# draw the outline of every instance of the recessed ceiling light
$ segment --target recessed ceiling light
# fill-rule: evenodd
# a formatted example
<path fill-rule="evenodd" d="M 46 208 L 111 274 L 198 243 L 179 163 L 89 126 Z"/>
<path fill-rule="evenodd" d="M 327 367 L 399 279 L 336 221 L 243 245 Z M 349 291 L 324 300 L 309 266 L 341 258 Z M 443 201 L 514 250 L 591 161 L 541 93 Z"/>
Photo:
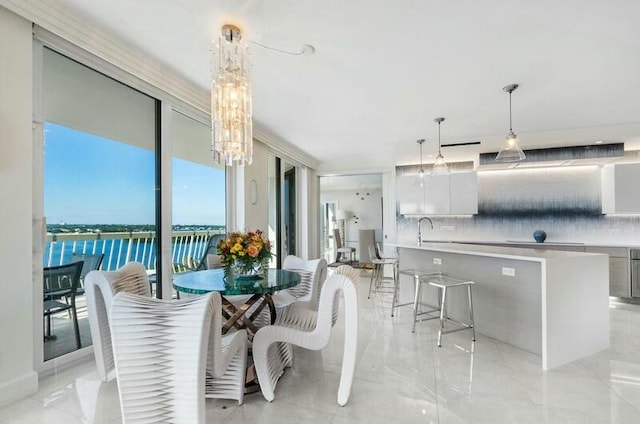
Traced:
<path fill-rule="evenodd" d="M 599 141 L 595 141 L 594 144 L 602 144 L 605 142 L 602 140 L 597 140 Z"/>

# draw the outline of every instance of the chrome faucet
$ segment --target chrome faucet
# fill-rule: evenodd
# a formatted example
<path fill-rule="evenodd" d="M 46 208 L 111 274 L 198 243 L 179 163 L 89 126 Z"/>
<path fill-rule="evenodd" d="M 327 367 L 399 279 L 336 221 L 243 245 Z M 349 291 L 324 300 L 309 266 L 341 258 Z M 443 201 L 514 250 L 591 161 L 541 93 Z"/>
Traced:
<path fill-rule="evenodd" d="M 421 223 L 425 220 L 429 221 L 431 229 L 434 229 L 432 220 L 428 217 L 423 217 L 419 219 L 418 224 L 418 246 L 420 246 L 422 242 Z"/>

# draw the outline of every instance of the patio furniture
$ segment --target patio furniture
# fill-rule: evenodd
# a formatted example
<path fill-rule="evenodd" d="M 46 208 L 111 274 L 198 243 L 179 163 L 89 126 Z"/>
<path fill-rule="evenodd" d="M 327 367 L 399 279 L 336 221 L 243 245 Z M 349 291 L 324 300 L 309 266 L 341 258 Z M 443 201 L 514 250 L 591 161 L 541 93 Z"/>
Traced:
<path fill-rule="evenodd" d="M 70 262 L 77 262 L 82 261 L 83 265 L 80 278 L 80 286 L 78 289 L 77 294 L 85 294 L 84 281 L 88 273 L 95 270 L 99 269 L 103 261 L 104 255 L 103 253 L 97 254 L 72 253 Z"/>
<path fill-rule="evenodd" d="M 51 320 L 51 316 L 58 313 L 70 310 L 73 323 L 77 350 L 81 348 L 81 341 L 76 306 L 76 295 L 80 282 L 80 278 L 83 261 L 73 263 L 57 266 L 43 268 L 43 314 L 45 330 L 45 339 L 55 339 L 55 335 L 52 334 L 51 328 L 52 324 Z M 62 299 L 69 300 L 63 302 Z"/>
<path fill-rule="evenodd" d="M 227 234 L 218 234 L 210 236 L 207 245 L 199 262 L 195 270 L 201 270 L 219 268 L 222 266 L 219 257 L 217 254 L 217 245 L 219 241 L 225 238 Z M 218 259 L 216 262 L 216 257 Z"/>
<path fill-rule="evenodd" d="M 358 330 L 357 325 L 358 314 L 357 297 L 354 281 L 350 279 L 351 273 L 346 269 L 327 278 L 321 290 L 319 306 L 317 311 L 311 309 L 309 303 L 301 302 L 291 305 L 279 320 L 277 325 L 262 327 L 255 335 L 253 341 L 253 357 L 261 390 L 266 400 L 270 402 L 274 400 L 274 389 L 285 365 L 290 367 L 293 357 L 285 358 L 287 362 L 283 363 L 282 347 L 292 345 L 314 350 L 322 349 L 328 344 L 331 328 L 334 323 L 336 296 L 343 292 L 345 309 L 345 326 L 344 349 L 340 382 L 337 401 L 339 405 L 344 406 L 349 398 L 355 366 Z"/>
<path fill-rule="evenodd" d="M 97 370 L 101 380 L 105 382 L 113 378 L 115 369 L 113 355 L 109 315 L 111 304 L 115 295 L 120 292 L 125 292 L 151 298 L 151 292 L 148 278 L 145 267 L 141 264 L 136 262 L 131 262 L 115 271 L 92 271 L 87 275 L 85 284 L 87 307 L 94 354 Z"/>

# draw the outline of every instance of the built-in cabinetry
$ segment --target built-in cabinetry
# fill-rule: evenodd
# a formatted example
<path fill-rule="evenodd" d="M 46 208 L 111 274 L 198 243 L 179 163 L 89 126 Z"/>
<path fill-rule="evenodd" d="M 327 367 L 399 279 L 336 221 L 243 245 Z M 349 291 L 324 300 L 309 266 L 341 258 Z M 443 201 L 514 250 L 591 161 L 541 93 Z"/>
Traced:
<path fill-rule="evenodd" d="M 622 247 L 594 247 L 586 246 L 584 252 L 591 253 L 603 253 L 609 255 L 609 276 L 610 296 L 621 297 L 631 297 L 630 289 L 631 287 L 630 280 L 630 270 L 629 249 Z"/>
<path fill-rule="evenodd" d="M 477 201 L 477 172 L 462 172 L 443 175 L 426 175 L 421 180 L 415 175 L 403 175 L 397 177 L 397 200 L 399 207 L 399 213 L 404 215 L 411 214 L 423 215 L 440 214 L 476 214 L 478 210 Z"/>
<path fill-rule="evenodd" d="M 609 280 L 610 296 L 619 297 L 631 297 L 630 263 L 629 248 L 625 247 L 591 246 L 586 246 L 582 244 L 577 244 L 523 243 L 522 242 L 512 243 L 507 242 L 505 243 L 485 243 L 488 244 L 507 247 L 522 247 L 538 249 L 570 251 L 592 253 L 600 253 L 609 255 Z"/>
<path fill-rule="evenodd" d="M 640 164 L 615 164 L 602 167 L 602 214 L 621 213 L 640 213 Z"/>

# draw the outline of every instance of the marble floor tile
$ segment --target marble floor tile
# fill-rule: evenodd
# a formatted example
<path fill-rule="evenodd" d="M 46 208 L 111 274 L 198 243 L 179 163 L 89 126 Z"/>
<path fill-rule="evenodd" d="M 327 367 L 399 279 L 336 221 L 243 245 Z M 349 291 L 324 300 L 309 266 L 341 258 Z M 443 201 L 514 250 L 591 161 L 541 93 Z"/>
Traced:
<path fill-rule="evenodd" d="M 394 317 L 390 317 L 390 294 L 375 294 L 367 300 L 368 274 L 364 270 L 358 286 L 359 300 L 359 328 L 356 370 L 350 402 L 342 408 L 337 403 L 344 336 L 341 318 L 336 324 L 327 347 L 319 351 L 296 350 L 294 367 L 286 371 L 276 387 L 275 400 L 269 404 L 259 393 L 247 395 L 243 406 L 229 400 L 206 400 L 207 423 L 243 424 L 298 423 L 342 424 L 411 423 L 438 424 L 587 423 L 640 424 L 640 306 L 612 302 L 610 310 L 611 348 L 549 371 L 542 371 L 539 356 L 479 334 L 474 344 L 468 330 L 444 335 L 442 347 L 436 347 L 438 321 L 418 322 L 415 333 L 411 333 L 412 309 L 407 306 L 398 308 Z M 26 399 L 0 409 L 0 423 L 113 424 L 121 422 L 116 381 L 101 383 L 92 359 L 41 378 L 38 392 Z"/>

